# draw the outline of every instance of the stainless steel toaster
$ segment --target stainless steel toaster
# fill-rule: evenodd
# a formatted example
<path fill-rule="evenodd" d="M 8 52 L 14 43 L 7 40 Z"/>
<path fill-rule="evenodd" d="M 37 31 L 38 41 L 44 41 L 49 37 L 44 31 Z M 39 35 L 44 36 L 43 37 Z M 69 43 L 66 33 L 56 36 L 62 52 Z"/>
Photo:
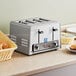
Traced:
<path fill-rule="evenodd" d="M 60 48 L 61 44 L 60 43 L 60 25 L 57 21 L 47 20 L 49 19 L 37 18 L 29 18 L 27 19 L 19 20 L 15 21 L 11 21 L 10 24 L 10 37 L 18 46 L 18 47 L 17 51 L 25 54 L 30 55 L 39 53 L 49 51 L 55 50 L 59 48 Z"/>

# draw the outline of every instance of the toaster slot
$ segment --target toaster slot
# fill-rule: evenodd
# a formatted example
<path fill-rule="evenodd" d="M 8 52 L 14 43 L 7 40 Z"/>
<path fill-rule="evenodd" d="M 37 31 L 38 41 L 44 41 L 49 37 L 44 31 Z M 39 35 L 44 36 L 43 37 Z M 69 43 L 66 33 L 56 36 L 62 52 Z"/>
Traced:
<path fill-rule="evenodd" d="M 42 21 L 37 19 L 33 19 L 33 21 L 39 22 L 43 22 Z"/>
<path fill-rule="evenodd" d="M 35 22 L 27 20 L 26 21 L 26 22 L 31 23 L 33 23 L 34 25 Z"/>
<path fill-rule="evenodd" d="M 22 24 L 27 24 L 27 22 L 22 22 Z"/>
<path fill-rule="evenodd" d="M 23 21 L 16 21 L 19 23 L 23 24 L 27 24 L 27 22 Z"/>
<path fill-rule="evenodd" d="M 44 21 L 49 21 L 49 20 L 41 18 L 38 19 Z"/>
<path fill-rule="evenodd" d="M 50 21 L 42 18 L 37 18 L 32 20 L 38 22 L 48 21 Z"/>

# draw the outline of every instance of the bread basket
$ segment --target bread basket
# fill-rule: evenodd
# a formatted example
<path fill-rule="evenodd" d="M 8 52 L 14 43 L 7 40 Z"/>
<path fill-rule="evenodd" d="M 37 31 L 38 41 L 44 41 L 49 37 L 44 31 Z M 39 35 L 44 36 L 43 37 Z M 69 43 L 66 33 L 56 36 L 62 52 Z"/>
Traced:
<path fill-rule="evenodd" d="M 75 35 L 73 35 L 69 33 L 62 32 L 61 35 L 61 44 L 69 44 L 72 40 L 74 36 Z"/>
<path fill-rule="evenodd" d="M 0 50 L 0 61 L 4 61 L 10 59 L 11 59 L 13 53 L 16 48 L 17 50 L 17 46 L 13 41 L 9 40 L 11 39 L 7 37 L 4 33 L 0 31 L 0 40 L 5 41 L 9 44 L 10 48 Z"/>

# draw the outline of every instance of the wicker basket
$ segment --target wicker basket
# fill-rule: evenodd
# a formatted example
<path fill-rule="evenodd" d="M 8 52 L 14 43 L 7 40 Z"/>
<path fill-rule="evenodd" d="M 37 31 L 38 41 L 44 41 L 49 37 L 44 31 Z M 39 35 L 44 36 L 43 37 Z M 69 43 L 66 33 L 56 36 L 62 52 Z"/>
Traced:
<path fill-rule="evenodd" d="M 17 49 L 17 45 L 12 41 L 3 33 L 0 31 L 0 40 L 5 41 L 9 44 L 10 48 L 0 50 L 0 61 L 4 61 L 10 59 L 11 59 L 11 57 L 15 49 Z"/>
<path fill-rule="evenodd" d="M 74 36 L 74 35 L 69 33 L 63 32 L 61 32 L 61 43 L 64 44 L 69 44 L 72 40 Z"/>

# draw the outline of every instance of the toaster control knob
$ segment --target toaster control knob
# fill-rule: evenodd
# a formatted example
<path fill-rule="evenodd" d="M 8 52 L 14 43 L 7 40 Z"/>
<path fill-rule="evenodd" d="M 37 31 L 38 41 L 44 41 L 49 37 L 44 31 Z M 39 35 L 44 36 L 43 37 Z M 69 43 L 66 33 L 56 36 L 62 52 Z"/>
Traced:
<path fill-rule="evenodd" d="M 57 46 L 57 43 L 55 42 L 52 44 L 55 46 Z"/>
<path fill-rule="evenodd" d="M 35 45 L 35 49 L 38 49 L 38 47 L 39 46 Z"/>
<path fill-rule="evenodd" d="M 55 41 L 53 44 L 54 45 L 56 45 Z"/>

